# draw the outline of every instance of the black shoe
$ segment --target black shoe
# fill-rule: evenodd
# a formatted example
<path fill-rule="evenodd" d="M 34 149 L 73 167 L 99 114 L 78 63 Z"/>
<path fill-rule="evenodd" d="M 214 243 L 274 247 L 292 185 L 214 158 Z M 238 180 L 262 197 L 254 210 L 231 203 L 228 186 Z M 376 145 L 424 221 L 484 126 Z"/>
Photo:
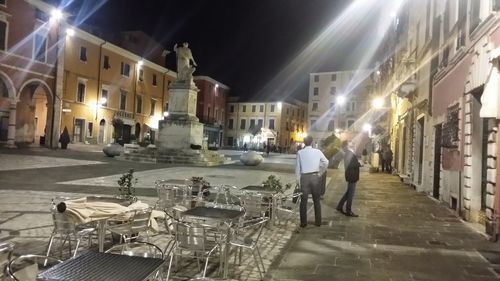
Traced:
<path fill-rule="evenodd" d="M 347 214 L 343 211 L 343 209 L 342 208 L 336 208 L 337 211 L 345 215 Z"/>
<path fill-rule="evenodd" d="M 304 228 L 308 225 L 306 224 L 300 224 L 301 229 L 302 228 Z"/>
<path fill-rule="evenodd" d="M 353 217 L 358 217 L 360 216 L 352 212 L 347 212 L 349 213 L 345 213 L 346 216 Z"/>
<path fill-rule="evenodd" d="M 316 227 L 320 227 L 322 225 L 320 224 L 315 224 Z"/>

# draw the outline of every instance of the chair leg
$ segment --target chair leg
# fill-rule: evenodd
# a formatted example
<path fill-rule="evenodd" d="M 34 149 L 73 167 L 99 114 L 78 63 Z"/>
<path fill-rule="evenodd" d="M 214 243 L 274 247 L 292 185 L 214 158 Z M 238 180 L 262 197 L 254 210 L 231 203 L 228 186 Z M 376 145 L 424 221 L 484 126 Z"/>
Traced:
<path fill-rule="evenodd" d="M 253 249 L 252 254 L 254 258 L 255 263 L 258 269 L 260 277 L 261 277 L 261 280 L 263 280 L 263 278 L 262 271 L 261 271 L 258 259 L 256 255 L 255 250 L 254 251 Z"/>
<path fill-rule="evenodd" d="M 46 256 L 50 256 L 50 253 L 52 246 L 54 238 L 54 234 L 53 233 L 50 237 L 47 249 L 47 252 Z"/>
<path fill-rule="evenodd" d="M 261 263 L 264 274 L 265 272 L 265 268 L 262 257 L 259 250 L 258 246 L 256 244 L 256 248 L 255 248 L 256 250 Z"/>
<path fill-rule="evenodd" d="M 81 237 L 77 237 L 76 246 L 75 250 L 74 251 L 73 257 L 75 257 L 78 251 L 79 246 L 81 242 Z"/>
<path fill-rule="evenodd" d="M 171 270 L 172 264 L 174 253 L 174 251 L 172 251 L 170 258 L 169 265 L 167 273 L 166 281 L 170 280 L 169 279 L 170 274 Z"/>
<path fill-rule="evenodd" d="M 241 265 L 242 256 L 242 252 L 243 248 L 241 246 L 239 249 L 239 260 L 238 265 Z"/>

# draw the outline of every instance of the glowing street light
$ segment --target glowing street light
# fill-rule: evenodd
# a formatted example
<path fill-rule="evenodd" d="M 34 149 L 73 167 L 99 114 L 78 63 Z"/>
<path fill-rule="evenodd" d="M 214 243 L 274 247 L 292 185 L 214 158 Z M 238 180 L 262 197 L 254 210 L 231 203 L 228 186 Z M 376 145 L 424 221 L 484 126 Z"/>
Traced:
<path fill-rule="evenodd" d="M 99 102 L 99 106 L 100 104 L 101 106 L 107 103 L 107 98 L 103 97 L 102 97 Z"/>
<path fill-rule="evenodd" d="M 336 99 L 337 103 L 340 105 L 341 105 L 345 104 L 346 100 L 345 96 L 338 96 Z"/>
<path fill-rule="evenodd" d="M 219 86 L 219 84 L 215 84 L 215 85 L 216 90 Z"/>
<path fill-rule="evenodd" d="M 366 122 L 363 126 L 363 131 L 368 132 L 370 132 L 372 128 L 372 125 L 367 123 Z"/>
<path fill-rule="evenodd" d="M 381 109 L 384 105 L 384 99 L 382 97 L 379 97 L 375 98 L 372 102 L 372 106 L 376 109 Z"/>
<path fill-rule="evenodd" d="M 59 9 L 53 9 L 51 12 L 51 20 L 59 21 L 60 20 L 63 18 L 63 14 L 61 10 Z"/>
<path fill-rule="evenodd" d="M 138 63 L 139 67 L 141 67 L 144 63 L 144 61 L 143 60 L 139 60 Z"/>
<path fill-rule="evenodd" d="M 168 111 L 164 111 L 163 114 L 164 117 L 168 117 L 169 116 L 169 112 Z"/>
<path fill-rule="evenodd" d="M 71 28 L 68 28 L 66 31 L 66 35 L 70 37 L 74 36 L 75 34 L 75 30 Z"/>
<path fill-rule="evenodd" d="M 282 102 L 278 102 L 277 105 L 277 109 L 280 110 L 282 109 Z"/>

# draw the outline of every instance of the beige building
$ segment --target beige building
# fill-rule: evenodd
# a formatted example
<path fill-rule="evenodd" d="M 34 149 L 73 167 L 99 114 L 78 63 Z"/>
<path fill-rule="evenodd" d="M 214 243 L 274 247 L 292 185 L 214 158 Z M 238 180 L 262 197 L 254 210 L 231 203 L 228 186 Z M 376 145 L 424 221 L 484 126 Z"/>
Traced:
<path fill-rule="evenodd" d="M 163 118 L 164 110 L 168 101 L 168 83 L 176 77 L 176 73 L 142 58 L 128 51 L 81 30 L 68 26 L 74 31 L 65 35 L 64 43 L 63 72 L 62 118 L 61 130 L 66 126 L 70 133 L 72 142 L 109 143 L 115 139 L 119 142 L 128 142 L 135 139 L 139 142 L 146 140 L 154 141 L 158 126 L 158 121 Z M 113 120 L 117 126 L 113 127 Z"/>
<path fill-rule="evenodd" d="M 226 146 L 242 148 L 246 144 L 248 149 L 262 149 L 265 143 L 286 149 L 294 150 L 296 145 L 302 142 L 304 136 L 307 131 L 307 104 L 303 102 L 293 99 L 287 99 L 286 101 L 268 102 L 239 102 L 230 100 L 227 104 L 226 133 Z"/>
<path fill-rule="evenodd" d="M 357 133 L 361 132 L 364 124 L 369 121 L 361 118 L 368 110 L 371 104 L 369 96 L 372 83 L 370 77 L 370 71 L 364 70 L 357 70 L 355 71 L 344 71 L 313 73 L 310 74 L 308 105 L 309 134 L 313 137 L 315 143 L 320 146 L 322 140 L 335 133 L 341 138 L 352 139 Z"/>

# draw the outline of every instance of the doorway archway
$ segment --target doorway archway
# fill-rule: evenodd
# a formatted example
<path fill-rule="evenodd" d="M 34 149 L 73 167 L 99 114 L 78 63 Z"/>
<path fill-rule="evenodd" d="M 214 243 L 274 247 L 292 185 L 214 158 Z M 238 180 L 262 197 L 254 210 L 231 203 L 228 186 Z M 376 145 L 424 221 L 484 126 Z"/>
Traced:
<path fill-rule="evenodd" d="M 51 122 L 50 122 L 52 114 L 52 94 L 47 84 L 43 81 L 37 79 L 28 81 L 22 86 L 20 90 L 16 107 L 16 131 L 15 142 L 21 146 L 34 144 L 49 145 L 45 138 L 50 135 L 51 129 Z"/>

